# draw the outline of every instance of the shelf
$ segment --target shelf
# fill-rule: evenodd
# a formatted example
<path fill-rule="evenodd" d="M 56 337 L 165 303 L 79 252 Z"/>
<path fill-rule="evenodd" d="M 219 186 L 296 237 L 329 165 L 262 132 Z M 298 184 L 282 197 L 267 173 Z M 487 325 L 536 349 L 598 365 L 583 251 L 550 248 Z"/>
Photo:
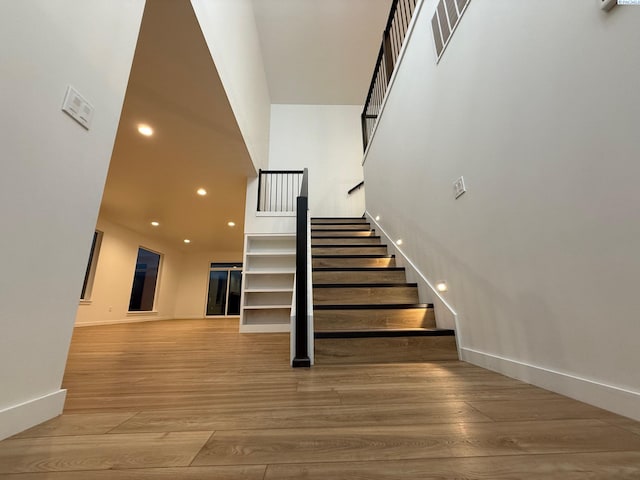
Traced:
<path fill-rule="evenodd" d="M 297 252 L 293 251 L 252 251 L 245 254 L 248 256 L 295 256 Z"/>
<path fill-rule="evenodd" d="M 242 274 L 256 275 L 260 275 L 283 274 L 295 274 L 295 269 L 266 269 L 262 270 L 244 270 Z"/>
<path fill-rule="evenodd" d="M 293 307 L 290 305 L 258 305 L 254 306 L 254 305 L 250 306 L 247 305 L 243 306 L 244 311 L 245 310 L 263 310 L 284 309 L 289 309 L 289 310 Z"/>
<path fill-rule="evenodd" d="M 293 288 L 286 287 L 282 288 L 270 288 L 267 287 L 263 288 L 250 288 L 252 289 L 245 288 L 245 293 L 263 293 L 284 292 L 293 292 Z"/>

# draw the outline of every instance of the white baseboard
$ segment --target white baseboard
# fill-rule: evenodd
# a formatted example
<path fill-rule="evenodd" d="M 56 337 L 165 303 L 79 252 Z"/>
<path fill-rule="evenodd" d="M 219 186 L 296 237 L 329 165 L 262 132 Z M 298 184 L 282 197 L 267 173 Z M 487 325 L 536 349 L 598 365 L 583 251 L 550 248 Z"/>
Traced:
<path fill-rule="evenodd" d="M 92 326 L 109 325 L 131 323 L 136 323 L 154 321 L 173 320 L 173 317 L 139 317 L 133 316 L 128 318 L 110 320 L 94 321 L 78 323 L 75 324 L 75 327 L 83 327 Z M 196 318 L 202 318 L 201 316 Z"/>
<path fill-rule="evenodd" d="M 636 420 L 640 420 L 640 393 L 565 373 L 544 368 L 507 358 L 468 348 L 461 347 L 461 359 L 473 364 L 567 396 Z"/>
<path fill-rule="evenodd" d="M 252 325 L 239 325 L 239 332 L 242 333 L 290 333 L 290 324 L 286 324 L 270 324 L 258 325 L 260 324 Z"/>
<path fill-rule="evenodd" d="M 46 395 L 0 410 L 0 441 L 57 416 L 61 414 L 63 409 L 67 390 L 61 389 Z"/>

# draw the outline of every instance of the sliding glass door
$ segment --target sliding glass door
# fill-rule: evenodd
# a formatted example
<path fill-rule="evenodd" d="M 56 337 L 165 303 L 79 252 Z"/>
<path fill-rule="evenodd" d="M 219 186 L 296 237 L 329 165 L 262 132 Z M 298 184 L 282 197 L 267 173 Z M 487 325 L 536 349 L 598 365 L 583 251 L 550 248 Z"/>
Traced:
<path fill-rule="evenodd" d="M 212 263 L 210 267 L 209 278 L 209 283 L 206 314 L 208 316 L 236 316 L 240 314 L 240 300 L 242 277 L 242 263 Z"/>

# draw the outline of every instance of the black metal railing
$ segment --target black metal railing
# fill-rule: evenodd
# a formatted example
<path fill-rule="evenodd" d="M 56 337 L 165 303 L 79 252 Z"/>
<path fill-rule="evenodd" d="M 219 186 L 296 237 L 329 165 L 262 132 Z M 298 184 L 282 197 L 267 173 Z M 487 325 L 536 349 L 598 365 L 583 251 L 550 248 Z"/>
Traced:
<path fill-rule="evenodd" d="M 307 264 L 308 258 L 308 240 L 307 236 L 308 216 L 308 170 L 304 168 L 301 186 L 300 193 L 296 200 L 297 204 L 296 225 L 296 283 L 295 287 L 296 297 L 296 314 L 293 334 L 295 335 L 295 352 L 291 367 L 310 367 L 310 363 L 308 339 L 308 304 L 307 300 L 308 276 Z"/>
<path fill-rule="evenodd" d="M 296 201 L 301 189 L 303 178 L 303 170 L 264 170 L 260 169 L 259 172 L 257 211 L 262 212 L 296 212 Z"/>
<path fill-rule="evenodd" d="M 363 180 L 349 190 L 348 190 L 347 194 L 350 195 L 359 189 L 363 187 L 365 182 Z"/>
<path fill-rule="evenodd" d="M 383 102 L 412 17 L 418 0 L 393 0 L 387 23 L 383 34 L 383 38 L 374 69 L 373 75 L 361 117 L 363 141 L 364 150 L 366 150 L 382 107 Z"/>

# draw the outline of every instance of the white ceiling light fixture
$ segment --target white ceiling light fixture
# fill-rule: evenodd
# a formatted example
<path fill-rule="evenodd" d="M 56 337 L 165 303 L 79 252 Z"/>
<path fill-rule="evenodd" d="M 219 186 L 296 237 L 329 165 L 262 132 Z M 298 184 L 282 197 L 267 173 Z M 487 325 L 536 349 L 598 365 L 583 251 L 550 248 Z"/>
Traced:
<path fill-rule="evenodd" d="M 153 130 L 149 125 L 145 124 L 139 124 L 138 127 L 138 132 L 144 136 L 148 137 L 153 135 L 154 131 Z"/>
<path fill-rule="evenodd" d="M 191 242 L 191 240 L 189 239 L 185 239 L 182 241 L 186 244 L 190 244 Z"/>
<path fill-rule="evenodd" d="M 203 188 L 199 188 L 196 192 L 198 195 L 203 196 L 207 195 L 207 191 Z"/>
<path fill-rule="evenodd" d="M 151 224 L 152 226 L 156 227 L 160 225 L 159 222 L 155 221 L 152 221 Z"/>
<path fill-rule="evenodd" d="M 236 226 L 235 222 L 231 221 L 230 221 L 226 224 L 230 227 L 234 227 Z"/>

